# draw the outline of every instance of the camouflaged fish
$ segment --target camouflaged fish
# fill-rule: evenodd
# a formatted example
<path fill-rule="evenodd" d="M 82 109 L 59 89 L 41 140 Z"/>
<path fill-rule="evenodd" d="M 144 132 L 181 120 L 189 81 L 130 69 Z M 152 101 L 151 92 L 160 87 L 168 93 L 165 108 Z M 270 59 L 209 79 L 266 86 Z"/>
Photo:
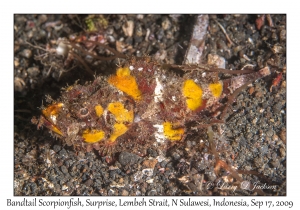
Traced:
<path fill-rule="evenodd" d="M 222 113 L 225 112 L 227 104 L 232 102 L 231 99 L 240 88 L 258 79 L 270 74 L 270 68 L 266 67 L 256 72 L 244 74 L 248 71 L 234 71 L 240 75 L 221 80 L 220 75 L 221 70 L 217 69 L 195 67 L 194 71 L 188 71 L 180 75 L 163 65 L 159 65 L 147 57 L 129 59 L 123 67 L 117 68 L 116 73 L 108 77 L 101 76 L 86 85 L 75 84 L 64 89 L 60 97 L 42 109 L 42 114 L 37 122 L 39 127 L 47 127 L 53 135 L 59 137 L 68 145 L 90 151 L 94 148 L 102 155 L 110 155 L 125 150 L 142 154 L 141 150 L 157 144 L 165 144 L 169 142 L 178 142 L 185 140 L 191 126 L 203 126 L 216 123 L 224 122 Z M 227 74 L 231 70 L 223 70 L 222 72 Z"/>

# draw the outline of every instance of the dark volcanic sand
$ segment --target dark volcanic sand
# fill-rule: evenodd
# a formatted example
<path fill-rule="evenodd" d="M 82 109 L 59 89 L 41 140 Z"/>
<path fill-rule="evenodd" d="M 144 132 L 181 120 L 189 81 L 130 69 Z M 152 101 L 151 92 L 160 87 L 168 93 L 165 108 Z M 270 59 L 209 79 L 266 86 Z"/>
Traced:
<path fill-rule="evenodd" d="M 162 153 L 155 150 L 148 150 L 147 156 L 141 157 L 126 151 L 118 155 L 116 160 L 111 166 L 94 151 L 88 153 L 78 152 L 50 136 L 46 128 L 39 130 L 31 122 L 31 118 L 40 114 L 39 108 L 47 95 L 57 98 L 61 88 L 73 84 L 76 80 L 87 81 L 92 79 L 81 65 L 60 76 L 61 70 L 55 67 L 49 72 L 51 62 L 58 62 L 60 58 L 54 58 L 46 64 L 36 60 L 35 56 L 46 53 L 32 46 L 45 48 L 46 44 L 61 37 L 66 37 L 72 34 L 81 32 L 86 25 L 84 20 L 86 16 L 66 15 L 15 15 L 14 24 L 14 59 L 15 63 L 14 72 L 15 84 L 14 107 L 15 111 L 14 122 L 14 195 L 152 195 L 256 195 L 251 191 L 238 189 L 234 191 L 207 187 L 210 182 L 217 183 L 228 178 L 228 172 L 222 171 L 217 177 L 214 173 L 214 158 L 209 150 L 200 150 L 200 138 L 190 138 Z M 270 91 L 271 84 L 277 73 L 256 82 L 239 94 L 228 114 L 227 122 L 222 128 L 224 132 L 217 140 L 218 145 L 227 145 L 226 151 L 222 153 L 221 158 L 238 170 L 252 170 L 264 175 L 267 179 L 249 174 L 243 174 L 243 179 L 252 183 L 259 181 L 271 185 L 276 185 L 276 190 L 265 190 L 266 195 L 286 195 L 286 84 L 284 71 L 282 82 Z M 210 21 L 203 61 L 205 62 L 207 54 L 215 53 L 226 58 L 226 69 L 240 69 L 247 64 L 252 64 L 256 71 L 267 64 L 277 66 L 281 73 L 286 66 L 286 15 L 271 15 L 273 26 L 266 20 L 260 29 L 258 15 L 209 15 Z M 126 48 L 125 54 L 139 56 L 149 54 L 164 63 L 181 64 L 191 36 L 195 15 L 105 15 L 101 18 L 107 21 L 107 28 L 103 31 L 112 47 L 116 48 L 116 40 L 123 40 L 119 43 Z M 126 20 L 135 22 L 132 37 L 126 36 L 122 27 Z M 230 38 L 235 44 L 229 46 L 226 37 L 214 20 L 215 19 L 224 27 Z M 114 63 L 100 65 L 114 69 Z M 100 67 L 95 74 L 106 74 Z M 203 177 L 203 185 L 199 184 Z M 32 44 L 27 46 L 26 41 Z M 147 36 L 147 28 L 150 32 Z M 148 41 L 144 40 L 148 35 Z"/>

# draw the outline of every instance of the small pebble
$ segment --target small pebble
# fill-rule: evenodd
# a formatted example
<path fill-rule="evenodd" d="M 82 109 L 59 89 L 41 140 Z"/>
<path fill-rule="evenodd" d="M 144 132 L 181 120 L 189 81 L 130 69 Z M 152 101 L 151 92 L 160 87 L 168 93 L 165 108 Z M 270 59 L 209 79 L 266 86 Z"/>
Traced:
<path fill-rule="evenodd" d="M 68 172 L 68 170 L 65 165 L 62 165 L 61 167 L 61 171 L 65 174 L 69 173 Z"/>
<path fill-rule="evenodd" d="M 123 189 L 121 195 L 124 196 L 128 196 L 129 194 L 129 192 L 127 190 Z"/>
<path fill-rule="evenodd" d="M 215 65 L 219 68 L 221 68 L 225 69 L 225 59 L 222 57 L 216 54 L 209 54 L 208 57 L 208 65 Z"/>
<path fill-rule="evenodd" d="M 154 168 L 156 164 L 158 161 L 157 159 L 148 159 L 150 160 L 146 160 L 143 162 L 143 166 L 147 168 Z"/>
<path fill-rule="evenodd" d="M 31 67 L 27 69 L 28 75 L 32 77 L 36 77 L 40 72 L 41 71 L 37 68 L 39 67 Z"/>
<path fill-rule="evenodd" d="M 147 169 L 143 169 L 142 172 L 144 175 L 149 176 L 153 176 L 153 169 L 151 168 L 145 168 Z"/>
<path fill-rule="evenodd" d="M 131 36 L 133 35 L 134 27 L 134 22 L 131 20 L 123 24 L 122 28 L 125 35 L 126 36 L 132 37 Z"/>
<path fill-rule="evenodd" d="M 137 171 L 139 172 L 136 172 L 133 176 L 135 182 L 139 182 L 137 181 L 141 180 L 142 176 L 143 178 L 143 173 L 141 171 Z"/>
<path fill-rule="evenodd" d="M 140 158 L 139 156 L 131 153 L 125 152 L 121 152 L 119 156 L 119 159 L 118 160 L 120 164 L 124 166 L 127 165 L 132 165 L 138 162 Z"/>
<path fill-rule="evenodd" d="M 28 59 L 32 57 L 32 51 L 29 49 L 25 49 L 19 54 L 22 56 Z"/>
<path fill-rule="evenodd" d="M 168 18 L 164 18 L 162 22 L 162 27 L 165 31 L 166 30 L 170 29 L 171 25 L 171 23 L 169 19 Z"/>

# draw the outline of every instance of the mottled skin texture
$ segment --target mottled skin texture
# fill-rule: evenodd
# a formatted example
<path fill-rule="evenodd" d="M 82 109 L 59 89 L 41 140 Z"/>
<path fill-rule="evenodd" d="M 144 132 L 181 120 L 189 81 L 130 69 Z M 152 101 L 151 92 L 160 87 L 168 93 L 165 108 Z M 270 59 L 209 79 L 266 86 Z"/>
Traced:
<path fill-rule="evenodd" d="M 72 145 L 76 148 L 89 151 L 94 148 L 102 155 L 110 155 L 125 150 L 144 155 L 147 148 L 155 146 L 159 141 L 163 148 L 169 142 L 183 141 L 189 133 L 190 126 L 201 128 L 207 125 L 222 122 L 218 117 L 226 104 L 219 102 L 247 82 L 262 77 L 259 73 L 247 75 L 221 81 L 217 72 L 193 71 L 180 75 L 175 73 L 171 70 L 164 70 L 147 56 L 141 59 L 131 58 L 124 66 L 117 69 L 116 74 L 109 77 L 98 77 L 92 82 L 83 86 L 76 84 L 67 88 L 62 92 L 61 97 L 43 109 L 43 113 L 39 121 L 39 125 L 49 128 L 52 134 L 59 137 L 68 145 Z"/>

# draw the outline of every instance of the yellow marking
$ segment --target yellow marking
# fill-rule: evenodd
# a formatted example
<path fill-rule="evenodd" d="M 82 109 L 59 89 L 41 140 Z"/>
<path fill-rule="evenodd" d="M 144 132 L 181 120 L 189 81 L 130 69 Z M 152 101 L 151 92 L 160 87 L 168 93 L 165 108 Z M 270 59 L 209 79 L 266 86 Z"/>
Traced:
<path fill-rule="evenodd" d="M 223 90 L 223 86 L 221 82 L 217 83 L 215 83 L 209 84 L 209 88 L 213 95 L 213 96 L 217 98 L 221 96 Z"/>
<path fill-rule="evenodd" d="M 82 137 L 83 137 L 85 142 L 90 143 L 95 143 L 100 141 L 104 138 L 105 134 L 102 130 L 90 130 L 88 129 L 83 132 Z"/>
<path fill-rule="evenodd" d="M 186 102 L 187 106 L 190 110 L 194 111 L 202 105 L 202 94 L 203 92 L 200 86 L 196 84 L 193 80 L 187 80 L 184 82 L 183 89 L 183 94 L 186 98 Z"/>
<path fill-rule="evenodd" d="M 119 102 L 114 102 L 109 104 L 107 109 L 115 116 L 115 120 L 119 123 L 129 122 L 129 123 L 133 122 L 134 117 L 133 110 L 129 111 L 126 109 L 125 109 L 123 104 Z"/>
<path fill-rule="evenodd" d="M 123 68 L 121 68 L 117 69 L 117 73 L 116 71 L 117 76 L 121 77 L 124 76 L 130 76 L 130 69 L 127 67 Z"/>
<path fill-rule="evenodd" d="M 114 125 L 114 130 L 109 139 L 110 142 L 115 142 L 117 138 L 127 132 L 128 128 L 127 126 L 122 123 L 117 123 L 115 124 Z"/>
<path fill-rule="evenodd" d="M 184 129 L 183 128 L 173 129 L 173 124 L 170 122 L 165 122 L 163 125 L 164 129 L 164 133 L 165 137 L 169 139 L 170 140 L 174 141 L 181 140 L 184 133 Z"/>
<path fill-rule="evenodd" d="M 58 127 L 51 122 L 44 118 L 46 117 L 42 116 L 40 117 L 40 121 L 39 123 L 43 125 L 44 126 L 45 126 L 52 131 L 62 136 L 64 136 L 63 134 Z"/>
<path fill-rule="evenodd" d="M 51 124 L 50 128 L 52 131 L 62 136 L 63 136 L 63 133 L 56 127 L 58 126 L 52 125 Z"/>
<path fill-rule="evenodd" d="M 112 143 L 113 142 L 120 136 L 127 132 L 128 128 L 124 123 L 132 123 L 134 118 L 133 110 L 129 111 L 123 107 L 125 106 L 120 102 L 113 102 L 108 105 L 107 110 L 111 112 L 115 117 L 116 122 L 114 125 L 114 130 L 109 139 Z"/>
<path fill-rule="evenodd" d="M 110 84 L 114 86 L 118 89 L 124 92 L 130 96 L 135 100 L 139 101 L 142 98 L 141 93 L 138 87 L 135 77 L 134 77 L 130 75 L 130 71 L 128 67 L 124 68 L 121 68 L 117 69 L 117 72 L 115 76 L 108 77 L 110 78 L 108 80 L 109 84 Z"/>
<path fill-rule="evenodd" d="M 99 117 L 102 116 L 104 110 L 103 109 L 101 105 L 96 105 L 95 108 L 96 115 Z"/>
<path fill-rule="evenodd" d="M 50 105 L 46 108 L 42 110 L 42 113 L 46 119 L 50 121 L 51 123 L 56 124 L 56 117 L 57 117 L 59 112 L 61 108 L 65 104 L 61 103 L 57 103 L 59 104 L 54 104 Z"/>

